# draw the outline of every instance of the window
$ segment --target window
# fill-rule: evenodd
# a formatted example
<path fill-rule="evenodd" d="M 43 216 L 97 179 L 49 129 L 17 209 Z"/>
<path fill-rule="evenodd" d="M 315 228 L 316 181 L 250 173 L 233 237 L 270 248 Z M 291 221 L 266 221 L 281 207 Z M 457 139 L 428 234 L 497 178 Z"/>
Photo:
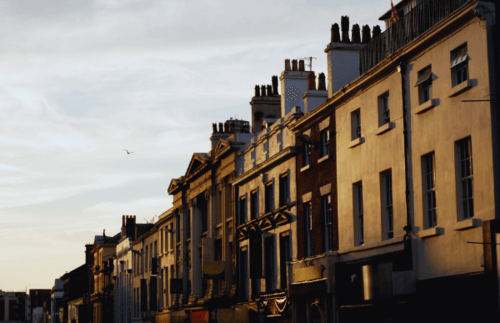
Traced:
<path fill-rule="evenodd" d="M 458 190 L 460 195 L 461 205 L 461 210 L 459 211 L 461 214 L 461 218 L 464 219 L 472 218 L 474 216 L 473 193 L 473 169 L 472 156 L 471 137 L 463 139 L 457 142 L 457 148 L 459 167 L 459 185 Z"/>
<path fill-rule="evenodd" d="M 164 275 L 164 287 L 165 291 L 164 306 L 165 308 L 169 307 L 170 304 L 169 299 L 169 293 L 170 295 L 169 288 L 169 278 L 168 267 L 166 267 L 163 269 Z"/>
<path fill-rule="evenodd" d="M 265 289 L 266 287 L 265 293 L 269 293 L 274 290 L 275 286 L 276 286 L 275 281 L 275 260 L 276 256 L 275 254 L 274 235 L 266 237 L 264 242 L 265 246 L 264 254 L 265 258 L 264 268 L 265 270 Z"/>
<path fill-rule="evenodd" d="M 246 248 L 245 250 L 241 249 L 240 252 L 240 263 L 239 261 L 240 269 L 240 285 L 239 283 L 240 290 L 240 294 L 241 300 L 247 300 L 248 298 L 248 251 Z"/>
<path fill-rule="evenodd" d="M 289 232 L 285 232 L 287 233 L 282 233 L 280 236 L 280 287 L 282 291 L 286 290 L 288 278 L 286 268 L 287 270 L 287 263 L 290 259 L 290 239 Z"/>
<path fill-rule="evenodd" d="M 303 167 L 310 165 L 310 160 L 311 154 L 310 143 L 308 142 L 306 143 L 304 143 L 303 148 L 304 149 L 303 154 Z"/>
<path fill-rule="evenodd" d="M 364 245 L 364 230 L 363 207 L 362 184 L 363 183 L 359 182 L 353 185 L 353 197 L 354 205 L 353 212 L 354 210 L 355 241 L 355 245 Z"/>
<path fill-rule="evenodd" d="M 427 67 L 419 72 L 418 74 L 418 78 L 417 82 L 415 85 L 416 88 L 418 86 L 420 104 L 422 104 L 430 100 L 432 95 L 432 76 L 431 67 Z"/>
<path fill-rule="evenodd" d="M 320 157 L 328 156 L 329 154 L 329 131 L 330 130 L 326 129 L 320 132 L 320 142 L 321 146 L 320 151 Z"/>
<path fill-rule="evenodd" d="M 424 226 L 427 228 L 435 227 L 437 224 L 436 209 L 435 174 L 435 158 L 434 151 L 422 157 L 423 193 L 424 217 Z"/>
<path fill-rule="evenodd" d="M 145 269 L 147 272 L 148 268 L 149 259 L 148 254 L 149 256 L 148 250 L 148 246 L 146 246 L 145 253 Z"/>
<path fill-rule="evenodd" d="M 385 94 L 380 96 L 378 100 L 379 110 L 379 127 L 388 123 L 390 123 L 390 113 L 388 103 L 389 94 L 387 93 Z"/>
<path fill-rule="evenodd" d="M 256 191 L 251 192 L 251 218 L 254 219 L 258 218 L 259 214 L 258 205 L 258 190 L 254 190 Z"/>
<path fill-rule="evenodd" d="M 201 193 L 203 194 L 198 195 L 198 199 L 197 201 L 200 211 L 201 220 L 202 228 L 202 233 L 204 233 L 208 231 L 208 201 L 205 197 L 205 193 Z"/>
<path fill-rule="evenodd" d="M 391 170 L 381 173 L 380 177 L 381 185 L 382 224 L 382 232 L 383 239 L 390 239 L 394 237 L 393 226 L 393 211 L 392 188 L 392 174 Z"/>
<path fill-rule="evenodd" d="M 332 245 L 333 233 L 331 213 L 331 195 L 329 194 L 321 197 L 321 201 L 322 215 L 324 226 L 323 231 L 324 229 L 324 234 L 323 234 L 325 241 L 325 251 L 332 251 Z"/>
<path fill-rule="evenodd" d="M 352 140 L 354 140 L 361 137 L 361 132 L 360 113 L 360 109 L 353 111 L 351 115 L 351 124 L 352 136 Z"/>
<path fill-rule="evenodd" d="M 272 182 L 265 185 L 265 212 L 263 213 L 268 213 L 272 211 L 273 207 L 273 190 L 274 186 Z"/>
<path fill-rule="evenodd" d="M 174 223 L 170 224 L 169 228 L 170 242 L 169 249 L 174 249 L 174 243 L 173 228 L 173 224 Z"/>
<path fill-rule="evenodd" d="M 157 241 L 154 241 L 154 255 L 151 256 L 153 257 L 157 257 L 158 253 L 157 252 Z"/>
<path fill-rule="evenodd" d="M 305 247 L 306 252 L 306 256 L 312 256 L 312 238 L 313 234 L 312 229 L 312 211 L 311 204 L 311 202 L 304 203 L 304 215 L 306 223 L 306 249 Z"/>
<path fill-rule="evenodd" d="M 279 187 L 279 207 L 284 206 L 290 203 L 289 192 L 289 178 L 288 174 L 287 174 L 280 176 Z"/>
<path fill-rule="evenodd" d="M 188 209 L 188 211 L 186 217 L 186 228 L 185 232 L 186 236 L 186 239 L 189 239 L 191 236 L 191 209 Z"/>
<path fill-rule="evenodd" d="M 452 86 L 455 86 L 467 80 L 468 78 L 468 51 L 466 44 L 456 49 L 451 52 L 451 63 L 450 67 L 452 75 Z"/>
<path fill-rule="evenodd" d="M 241 197 L 240 196 L 239 205 L 239 224 L 243 224 L 244 223 L 247 221 L 247 202 L 246 195 L 245 195 Z"/>
<path fill-rule="evenodd" d="M 217 191 L 218 205 L 219 210 L 216 213 L 216 224 L 218 224 L 222 223 L 222 218 L 223 200 L 223 192 L 220 188 L 223 185 L 219 185 L 219 188 Z"/>
<path fill-rule="evenodd" d="M 178 214 L 176 217 L 176 242 L 179 243 L 180 241 L 181 236 L 180 231 L 180 217 Z"/>

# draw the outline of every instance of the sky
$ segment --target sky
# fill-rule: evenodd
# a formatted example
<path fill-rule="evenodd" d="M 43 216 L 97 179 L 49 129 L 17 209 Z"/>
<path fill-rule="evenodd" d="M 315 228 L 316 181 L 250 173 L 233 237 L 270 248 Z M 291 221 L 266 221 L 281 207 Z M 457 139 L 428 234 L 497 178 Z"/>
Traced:
<path fill-rule="evenodd" d="M 184 175 L 193 152 L 209 152 L 212 124 L 234 118 L 250 120 L 250 102 L 256 84 L 271 84 L 271 77 L 284 71 L 284 59 L 314 57 L 312 70 L 327 73 L 325 48 L 330 41 L 330 28 L 333 23 L 340 23 L 341 15 L 348 15 L 352 24 L 385 26 L 377 19 L 391 7 L 389 0 L 333 0 L 245 1 L 223 0 L 202 1 L 194 0 L 0 0 L 0 171 L 0 289 L 21 291 L 38 288 L 52 288 L 55 279 L 85 263 L 85 243 L 93 243 L 95 235 L 119 233 L 122 215 L 136 215 L 138 224 L 150 221 L 171 207 L 172 200 L 167 191 L 171 179 Z"/>

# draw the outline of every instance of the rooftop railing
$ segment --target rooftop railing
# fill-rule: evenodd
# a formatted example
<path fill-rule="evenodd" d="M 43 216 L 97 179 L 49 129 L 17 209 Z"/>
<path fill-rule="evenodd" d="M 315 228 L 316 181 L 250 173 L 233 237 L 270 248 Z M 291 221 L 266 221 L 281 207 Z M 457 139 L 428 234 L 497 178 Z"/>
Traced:
<path fill-rule="evenodd" d="M 388 56 L 394 53 L 420 36 L 447 17 L 463 5 L 473 0 L 425 0 L 416 6 L 396 23 L 391 26 L 385 31 L 364 46 L 360 51 L 360 76 L 376 65 Z"/>

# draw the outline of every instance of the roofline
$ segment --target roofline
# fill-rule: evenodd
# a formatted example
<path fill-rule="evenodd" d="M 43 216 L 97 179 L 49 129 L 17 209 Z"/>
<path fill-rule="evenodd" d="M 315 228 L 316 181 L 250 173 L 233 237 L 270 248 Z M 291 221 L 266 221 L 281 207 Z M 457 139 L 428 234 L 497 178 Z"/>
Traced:
<path fill-rule="evenodd" d="M 428 45 L 435 42 L 434 38 L 441 34 L 450 24 L 458 20 L 466 19 L 470 16 L 469 20 L 475 17 L 471 7 L 477 3 L 476 1 L 471 1 L 465 4 L 426 32 L 407 45 L 402 47 L 395 53 L 387 57 L 369 70 L 336 92 L 322 104 L 297 121 L 291 128 L 295 133 L 299 133 L 309 128 L 313 123 L 317 121 L 318 115 L 326 115 L 341 107 L 344 103 L 357 93 L 364 91 L 375 81 L 380 80 L 380 76 L 388 73 L 396 68 L 404 57 L 413 52 L 420 47 Z"/>

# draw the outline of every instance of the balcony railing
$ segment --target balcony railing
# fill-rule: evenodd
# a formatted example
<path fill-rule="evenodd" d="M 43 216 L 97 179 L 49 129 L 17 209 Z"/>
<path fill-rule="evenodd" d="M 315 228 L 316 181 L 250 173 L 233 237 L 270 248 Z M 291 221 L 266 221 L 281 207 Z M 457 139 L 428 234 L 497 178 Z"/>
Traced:
<path fill-rule="evenodd" d="M 466 3 L 475 0 L 425 0 L 416 6 L 396 23 L 364 46 L 360 51 L 360 76 L 366 72 L 388 56 L 394 53 L 430 29 Z"/>

